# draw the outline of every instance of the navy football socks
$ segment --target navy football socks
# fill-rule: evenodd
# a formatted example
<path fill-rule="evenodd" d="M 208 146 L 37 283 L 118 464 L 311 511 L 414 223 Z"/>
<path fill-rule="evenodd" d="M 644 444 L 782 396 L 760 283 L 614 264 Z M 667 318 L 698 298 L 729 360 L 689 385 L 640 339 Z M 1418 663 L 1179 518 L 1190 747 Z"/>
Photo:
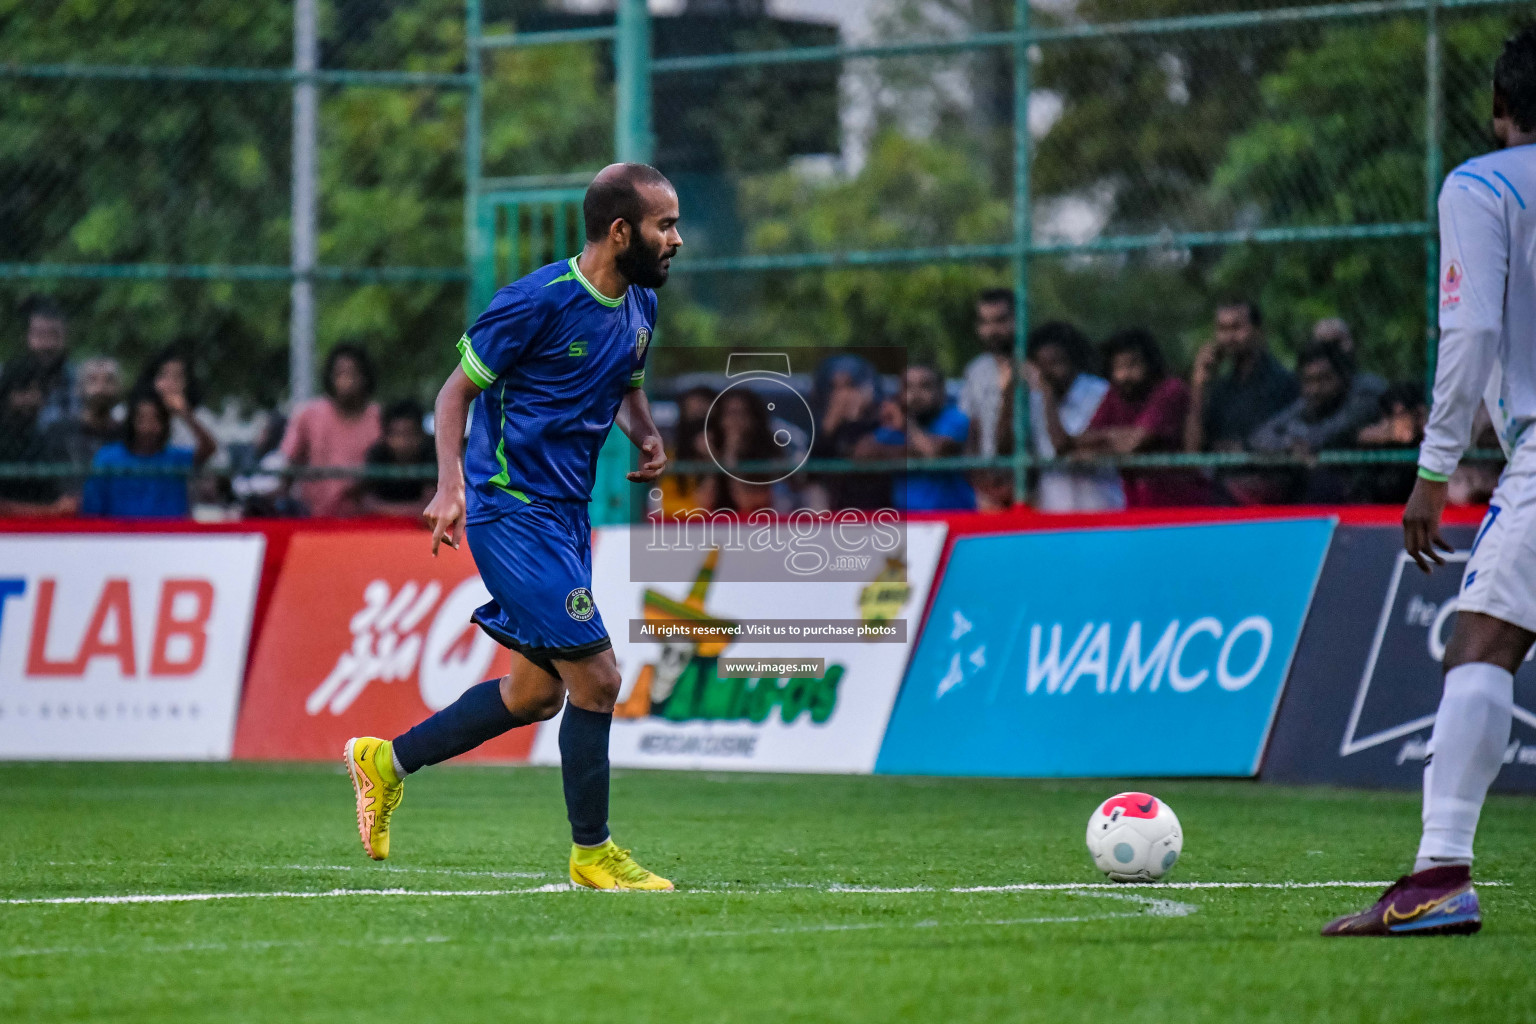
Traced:
<path fill-rule="evenodd" d="M 584 846 L 599 846 L 608 840 L 609 774 L 609 735 L 613 714 L 585 710 L 567 701 L 559 732 L 563 788 L 574 843 Z"/>
<path fill-rule="evenodd" d="M 459 699 L 393 740 L 393 750 L 397 766 L 408 774 L 428 765 L 436 764 L 468 751 L 479 745 L 516 727 L 529 723 L 510 711 L 501 699 L 499 678 L 479 683 L 465 691 Z"/>

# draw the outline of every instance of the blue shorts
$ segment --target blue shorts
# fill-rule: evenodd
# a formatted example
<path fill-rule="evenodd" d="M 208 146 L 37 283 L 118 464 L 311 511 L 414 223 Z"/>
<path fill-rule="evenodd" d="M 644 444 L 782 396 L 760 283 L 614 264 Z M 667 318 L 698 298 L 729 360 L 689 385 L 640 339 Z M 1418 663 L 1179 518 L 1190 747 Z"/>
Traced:
<path fill-rule="evenodd" d="M 577 660 L 608 649 L 612 645 L 591 593 L 591 527 L 585 502 L 547 502 L 536 498 L 496 519 L 468 525 L 466 534 L 473 557 L 492 600 L 476 610 L 472 618 L 489 636 L 551 672 L 551 659 Z"/>

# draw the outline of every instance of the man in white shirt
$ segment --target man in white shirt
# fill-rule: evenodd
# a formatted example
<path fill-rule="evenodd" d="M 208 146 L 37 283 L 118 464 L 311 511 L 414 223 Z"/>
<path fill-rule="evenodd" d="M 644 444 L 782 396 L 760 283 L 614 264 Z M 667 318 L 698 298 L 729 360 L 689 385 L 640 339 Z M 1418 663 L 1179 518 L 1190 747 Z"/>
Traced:
<path fill-rule="evenodd" d="M 1511 732 L 1514 674 L 1536 638 L 1536 431 L 1528 429 L 1536 419 L 1536 25 L 1509 40 L 1495 66 L 1493 126 L 1503 149 L 1467 162 L 1449 175 L 1440 194 L 1440 343 L 1432 410 L 1420 454 L 1418 479 L 1404 514 L 1405 548 L 1424 572 L 1444 562 L 1438 551 L 1452 550 L 1439 533 L 1448 480 L 1471 441 L 1472 422 L 1480 400 L 1487 406 L 1509 460 L 1466 563 L 1454 630 L 1444 656 L 1445 688 L 1430 740 L 1424 780 L 1423 833 L 1413 872 L 1389 888 L 1373 906 L 1328 924 L 1324 935 L 1468 934 L 1481 928 L 1480 905 L 1470 877 L 1473 838 L 1486 792 L 1501 766 Z"/>

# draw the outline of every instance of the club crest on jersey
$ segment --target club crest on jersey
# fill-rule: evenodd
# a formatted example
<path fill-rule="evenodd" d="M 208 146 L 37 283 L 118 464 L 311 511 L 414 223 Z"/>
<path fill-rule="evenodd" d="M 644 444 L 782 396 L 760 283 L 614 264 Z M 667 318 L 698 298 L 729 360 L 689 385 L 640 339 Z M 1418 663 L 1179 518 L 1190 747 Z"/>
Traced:
<path fill-rule="evenodd" d="M 566 611 L 573 620 L 584 622 L 590 620 L 595 613 L 595 602 L 589 589 L 583 587 L 572 590 L 568 595 L 565 602 Z"/>
<path fill-rule="evenodd" d="M 635 345 L 635 355 L 637 359 L 643 357 L 651 339 L 651 332 L 647 327 L 642 327 L 637 330 Z"/>
<path fill-rule="evenodd" d="M 1464 276 L 1464 272 L 1457 261 L 1453 259 L 1449 262 L 1442 280 L 1441 289 L 1442 296 L 1441 309 L 1448 309 L 1456 307 L 1461 301 L 1460 291 Z"/>

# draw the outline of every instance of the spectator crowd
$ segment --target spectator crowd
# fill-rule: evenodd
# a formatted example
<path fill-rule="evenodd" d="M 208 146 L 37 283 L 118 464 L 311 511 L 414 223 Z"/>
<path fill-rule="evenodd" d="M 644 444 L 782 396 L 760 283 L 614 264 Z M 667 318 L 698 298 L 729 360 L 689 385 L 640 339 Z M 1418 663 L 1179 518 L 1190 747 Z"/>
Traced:
<path fill-rule="evenodd" d="M 313 475 L 295 479 L 289 467 L 345 471 L 367 466 L 430 466 L 435 455 L 420 403 L 404 398 L 382 410 L 374 398 L 375 374 L 370 355 L 358 345 L 335 345 L 324 364 L 324 396 L 295 406 L 287 418 L 266 410 L 247 415 L 233 400 L 217 415 L 205 406 L 190 347 L 172 346 L 151 359 L 129 385 L 121 363 L 108 357 L 70 358 L 67 321 L 61 308 L 46 298 L 32 298 L 24 307 L 25 351 L 0 365 L 0 464 L 13 467 L 0 476 L 0 516 L 58 516 L 187 518 L 196 509 L 202 518 L 274 515 L 346 516 L 360 514 L 419 515 L 432 496 L 433 481 L 403 476 Z"/>
<path fill-rule="evenodd" d="M 1011 470 L 923 470 L 920 460 L 957 455 L 994 458 L 1015 452 L 1015 383 L 1022 380 L 1029 396 L 1026 424 L 1030 454 L 1049 463 L 1030 475 L 1030 504 L 1046 512 L 1081 512 L 1191 505 L 1398 503 L 1407 499 L 1415 474 L 1413 462 L 1318 462 L 1322 451 L 1412 449 L 1422 438 L 1427 410 L 1420 381 L 1393 383 L 1358 367 L 1352 328 L 1336 316 L 1315 322 L 1291 369 L 1272 350 L 1259 305 L 1246 299 L 1221 303 L 1213 312 L 1211 340 L 1199 350 L 1187 377 L 1174 372 L 1157 337 L 1143 327 L 1121 329 L 1095 345 L 1078 327 L 1057 320 L 1030 330 L 1023 361 L 1015 359 L 1015 297 L 1007 289 L 988 289 L 975 300 L 975 336 L 981 350 L 953 383 L 928 363 L 909 363 L 898 380 L 855 353 L 825 359 L 809 390 L 816 421 L 809 456 L 847 460 L 852 472 L 793 477 L 769 486 L 743 486 L 730 461 L 749 452 L 773 455 L 769 435 L 780 428 L 753 393 L 730 387 L 733 427 L 716 426 L 708 412 L 718 392 L 697 386 L 680 396 L 672 457 L 690 462 L 714 461 L 721 473 L 677 474 L 662 490 L 661 510 L 672 516 L 696 511 L 816 508 L 997 511 L 1014 504 L 1014 479 Z M 1467 464 L 1452 479 L 1452 501 L 1469 504 L 1486 502 L 1497 479 L 1496 467 Z M 1104 460 L 1132 456 L 1178 456 L 1224 454 L 1243 465 L 1199 467 L 1168 458 L 1165 464 L 1115 468 Z M 861 472 L 858 462 L 888 464 L 907 461 L 907 472 Z M 1497 447 L 1485 420 L 1476 447 Z M 712 431 L 740 435 L 732 444 L 710 443 Z"/>
<path fill-rule="evenodd" d="M 1410 448 L 1421 439 L 1427 411 L 1419 382 L 1391 383 L 1357 366 L 1354 334 L 1341 318 L 1319 319 L 1290 369 L 1275 355 L 1254 301 L 1228 301 L 1214 309 L 1211 340 L 1197 352 L 1187 378 L 1174 371 L 1155 335 L 1137 326 L 1117 331 L 1096 345 L 1073 324 L 1051 321 L 1029 331 L 1024 360 L 1014 357 L 1015 297 L 1008 289 L 988 289 L 975 300 L 975 339 L 981 350 L 955 382 L 920 360 L 891 373 L 855 351 L 826 357 L 804 388 L 810 422 L 792 423 L 759 389 L 699 383 L 653 397 L 673 458 L 684 470 L 663 478 L 655 505 L 666 514 L 823 508 L 993 511 L 1014 503 L 1011 470 L 923 469 L 921 461 L 952 456 L 999 457 L 1015 452 L 1015 393 L 1021 380 L 1029 397 L 1025 420 L 1030 454 L 1049 463 L 1030 475 L 1031 505 L 1052 512 L 1217 504 L 1401 502 L 1413 484 L 1413 463 L 1320 464 L 1311 457 L 1324 450 Z M 424 407 L 408 397 L 380 406 L 372 357 L 363 347 L 346 343 L 331 348 L 323 369 L 323 394 L 288 411 L 247 411 L 230 399 L 217 415 L 206 406 L 190 347 L 170 347 L 148 361 L 130 384 L 119 361 L 105 357 L 72 358 L 65 314 L 47 298 L 27 302 L 25 349 L 0 366 L 0 467 L 0 516 L 173 517 L 419 515 L 433 494 L 434 448 Z M 1263 465 L 1113 467 L 1107 457 L 1240 452 L 1286 459 Z M 1465 504 L 1488 500 L 1497 469 L 1468 464 L 1453 479 L 1452 498 Z M 794 473 L 805 458 L 844 460 L 844 472 Z M 19 465 L 50 467 L 29 474 Z"/>

